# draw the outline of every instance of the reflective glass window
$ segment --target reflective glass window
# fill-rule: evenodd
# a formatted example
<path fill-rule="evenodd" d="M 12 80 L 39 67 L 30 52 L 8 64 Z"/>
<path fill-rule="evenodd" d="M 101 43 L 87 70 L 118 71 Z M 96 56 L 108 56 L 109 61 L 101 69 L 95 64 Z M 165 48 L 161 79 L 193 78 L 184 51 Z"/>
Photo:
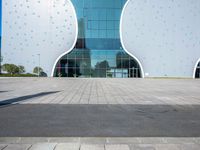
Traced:
<path fill-rule="evenodd" d="M 197 66 L 195 74 L 195 78 L 200 78 L 200 61 Z"/>
<path fill-rule="evenodd" d="M 138 64 L 135 59 L 130 56 L 123 50 L 120 42 L 119 31 L 119 27 L 121 12 L 126 0 L 71 0 L 75 7 L 78 20 L 78 37 L 76 45 L 72 51 L 61 58 L 56 67 L 55 72 L 55 76 L 64 77 L 99 77 L 120 78 L 137 77 L 141 77 L 140 72 L 140 68 Z"/>

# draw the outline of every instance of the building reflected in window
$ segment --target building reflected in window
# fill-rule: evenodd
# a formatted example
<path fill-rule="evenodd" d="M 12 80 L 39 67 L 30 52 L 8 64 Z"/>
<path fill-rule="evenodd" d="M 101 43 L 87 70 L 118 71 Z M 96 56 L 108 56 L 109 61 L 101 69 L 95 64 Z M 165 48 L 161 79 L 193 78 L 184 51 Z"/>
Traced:
<path fill-rule="evenodd" d="M 141 72 L 140 67 L 138 63 L 134 58 L 130 56 L 123 50 L 120 42 L 119 31 L 119 25 L 121 12 L 126 0 L 72 0 L 75 7 L 78 19 L 78 27 L 79 29 L 77 42 L 74 49 L 72 51 L 61 58 L 58 63 L 55 70 L 54 76 L 61 77 L 87 77 L 120 78 L 136 78 L 141 77 Z"/>

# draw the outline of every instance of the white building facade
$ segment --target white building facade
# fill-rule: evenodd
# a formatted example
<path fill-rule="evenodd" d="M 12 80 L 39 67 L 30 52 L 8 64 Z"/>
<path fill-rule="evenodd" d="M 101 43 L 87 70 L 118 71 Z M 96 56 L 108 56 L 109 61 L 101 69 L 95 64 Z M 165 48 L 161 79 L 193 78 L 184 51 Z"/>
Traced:
<path fill-rule="evenodd" d="M 44 0 L 2 0 L 2 49 L 3 63 L 12 63 L 25 66 L 27 72 L 31 72 L 35 66 L 41 66 L 48 76 L 77 77 L 185 77 L 192 78 L 199 77 L 200 46 L 200 1 L 194 0 L 127 0 Z M 87 13 L 86 10 L 94 10 L 94 12 L 105 12 L 105 14 L 97 14 L 91 17 L 91 13 Z M 76 49 L 83 49 L 88 50 L 86 59 L 82 52 L 80 59 L 78 53 L 83 51 Z M 69 54 L 76 51 L 75 59 Z M 97 58 L 98 54 L 102 56 L 106 55 L 105 58 Z M 116 55 L 115 57 L 109 59 L 109 51 L 111 56 Z M 80 47 L 80 42 L 85 45 Z M 114 42 L 112 46 L 109 45 Z M 87 3 L 92 5 L 86 5 Z"/>

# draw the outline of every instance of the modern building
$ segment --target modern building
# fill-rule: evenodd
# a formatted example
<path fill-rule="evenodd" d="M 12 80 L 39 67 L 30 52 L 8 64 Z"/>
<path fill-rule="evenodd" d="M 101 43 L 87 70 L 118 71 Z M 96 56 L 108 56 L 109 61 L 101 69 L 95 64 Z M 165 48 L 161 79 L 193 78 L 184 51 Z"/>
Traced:
<path fill-rule="evenodd" d="M 12 63 L 25 66 L 27 71 L 31 73 L 35 66 L 41 66 L 49 76 L 60 77 L 82 77 L 125 78 L 162 77 L 179 77 L 200 78 L 200 73 L 200 1 L 188 0 L 178 1 L 180 0 L 164 0 L 166 1 L 154 0 L 150 1 L 144 0 L 48 0 L 44 1 L 40 0 L 35 1 L 25 0 L 2 0 L 2 49 L 3 63 Z"/>

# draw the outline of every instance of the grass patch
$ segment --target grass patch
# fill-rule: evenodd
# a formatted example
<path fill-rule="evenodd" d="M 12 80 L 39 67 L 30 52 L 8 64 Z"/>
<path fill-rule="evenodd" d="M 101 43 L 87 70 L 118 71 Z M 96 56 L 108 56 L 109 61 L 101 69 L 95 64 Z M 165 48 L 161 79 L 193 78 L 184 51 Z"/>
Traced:
<path fill-rule="evenodd" d="M 0 74 L 0 77 L 37 77 L 37 75 L 33 74 L 12 74 L 14 75 L 8 74 Z"/>

